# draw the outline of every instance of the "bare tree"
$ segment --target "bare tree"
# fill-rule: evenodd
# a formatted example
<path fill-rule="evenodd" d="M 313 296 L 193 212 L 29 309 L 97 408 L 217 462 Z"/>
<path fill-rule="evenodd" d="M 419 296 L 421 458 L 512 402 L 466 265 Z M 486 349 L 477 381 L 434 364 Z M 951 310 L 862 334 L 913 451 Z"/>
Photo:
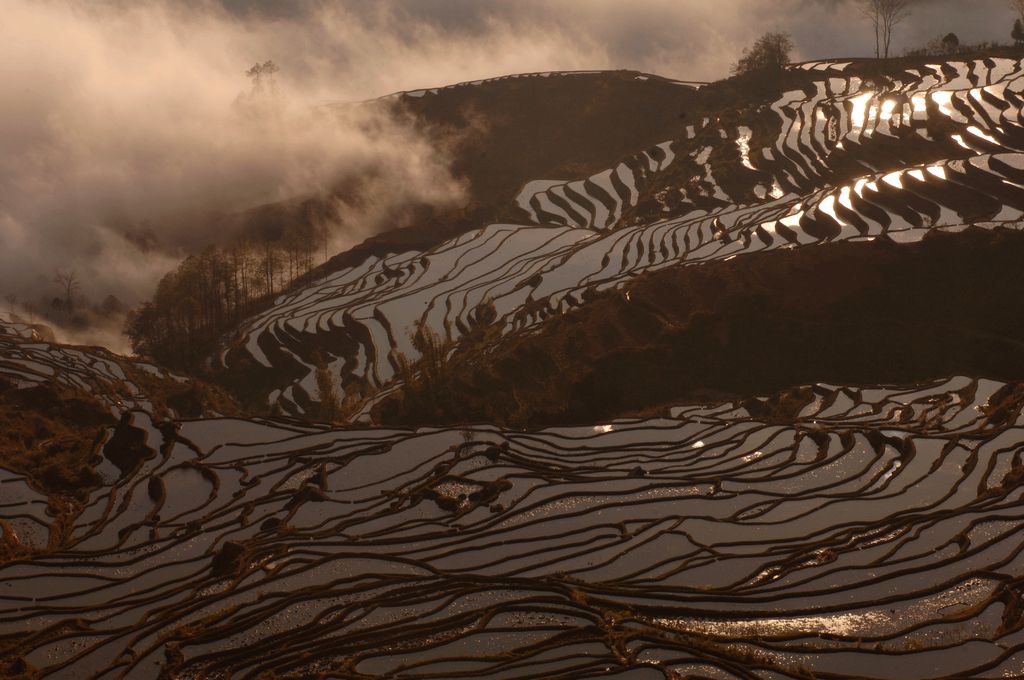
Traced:
<path fill-rule="evenodd" d="M 895 28 L 909 17 L 912 0 L 858 0 L 861 12 L 874 27 L 876 45 L 875 54 L 876 58 L 889 58 L 892 39 Z M 1024 0 L 1013 0 L 1023 2 Z"/>
<path fill-rule="evenodd" d="M 265 80 L 270 86 L 271 90 L 275 88 L 274 74 L 279 71 L 279 67 L 273 61 L 269 60 L 263 63 L 256 63 L 251 68 L 246 71 L 246 75 L 252 80 L 253 86 L 253 92 L 257 94 L 262 93 Z"/>
<path fill-rule="evenodd" d="M 880 37 L 881 19 L 877 0 L 858 0 L 860 11 L 863 15 L 872 25 L 874 31 L 875 45 L 875 57 L 879 58 L 881 54 L 881 41 Z"/>
<path fill-rule="evenodd" d="M 73 311 L 74 302 L 74 298 L 80 286 L 78 279 L 74 270 L 67 272 L 58 268 L 55 274 L 54 280 L 61 288 L 64 295 L 63 303 L 65 309 L 69 312 Z"/>
<path fill-rule="evenodd" d="M 272 91 L 275 86 L 274 74 L 281 70 L 273 61 L 269 60 L 262 64 L 262 70 L 263 76 L 267 78 Z"/>
<path fill-rule="evenodd" d="M 334 378 L 324 358 L 318 354 L 314 359 L 316 370 L 315 374 L 320 402 L 320 418 L 327 422 L 338 422 L 341 417 L 341 406 Z"/>
<path fill-rule="evenodd" d="M 246 71 L 245 75 L 252 80 L 253 90 L 254 92 L 258 92 L 262 90 L 262 85 L 263 65 L 259 63 L 255 63 L 251 68 Z"/>

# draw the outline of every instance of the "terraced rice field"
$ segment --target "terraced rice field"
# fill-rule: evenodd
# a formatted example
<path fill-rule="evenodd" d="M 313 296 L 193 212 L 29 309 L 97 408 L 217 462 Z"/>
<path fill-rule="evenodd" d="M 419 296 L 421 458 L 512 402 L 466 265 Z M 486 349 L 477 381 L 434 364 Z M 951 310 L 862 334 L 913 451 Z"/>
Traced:
<path fill-rule="evenodd" d="M 807 385 L 773 397 L 675 407 L 664 416 L 520 432 L 479 425 L 462 429 L 339 429 L 286 417 L 163 421 L 154 412 L 141 378 L 183 380 L 157 367 L 93 349 L 46 343 L 24 325 L 0 324 L 0 377 L 18 387 L 49 384 L 93 395 L 123 419 L 97 439 L 99 488 L 58 508 L 30 479 L 0 467 L 0 546 L 20 548 L 0 569 L 0 659 L 50 678 L 544 678 L 715 679 L 1024 677 L 1024 394 L 1020 384 L 960 376 L 907 386 Z M 853 62 L 812 62 L 793 66 L 809 84 L 755 110 L 694 121 L 680 138 L 661 142 L 588 177 L 531 180 L 517 193 L 518 223 L 487 225 L 424 251 L 369 258 L 280 296 L 270 310 L 251 319 L 218 356 L 223 364 L 276 377 L 259 396 L 292 416 L 304 416 L 317 404 L 316 357 L 323 356 L 343 386 L 388 387 L 403 357 L 417 357 L 409 332 L 421 323 L 456 339 L 478 325 L 483 303 L 493 304 L 502 338 L 535 331 L 545 319 L 585 304 L 593 292 L 617 288 L 629 302 L 630 280 L 644 272 L 843 241 L 917 241 L 935 230 L 1018 228 L 1024 223 L 1024 63 L 1006 58 L 937 64 L 866 80 Z M 396 96 L 430 98 L 434 90 Z"/>
<path fill-rule="evenodd" d="M 335 677 L 670 678 L 856 678 L 1020 677 L 1024 672 L 1024 621 L 1022 617 L 1024 424 L 1019 410 L 998 409 L 1008 392 L 1003 383 L 959 377 L 909 388 L 810 386 L 797 417 L 787 424 L 768 423 L 735 404 L 678 408 L 670 418 L 518 433 L 483 427 L 464 430 L 333 430 L 283 421 L 218 419 L 183 422 L 175 435 L 138 410 L 122 428 L 144 433 L 149 453 L 128 473 L 104 463 L 105 486 L 88 498 L 63 549 L 0 567 L 0 636 L 47 678 L 261 677 L 263 671 Z M 32 540 L 46 541 L 46 503 L 18 476 L 2 472 L 3 509 Z"/>
<path fill-rule="evenodd" d="M 42 340 L 29 324 L 10 323 L 0 320 L 0 377 L 19 387 L 50 384 L 87 394 L 101 401 L 116 415 L 134 408 L 153 410 L 153 405 L 146 391 L 138 382 L 146 377 L 171 383 L 187 383 L 187 379 L 146 362 L 131 360 L 99 347 L 72 347 Z"/>
<path fill-rule="evenodd" d="M 417 358 L 408 330 L 420 322 L 456 340 L 474 324 L 479 303 L 493 300 L 504 333 L 528 332 L 539 321 L 582 304 L 588 292 L 627 287 L 632 276 L 658 268 L 730 258 L 757 251 L 884 237 L 900 242 L 917 241 L 931 230 L 961 230 L 969 224 L 1018 228 L 1024 209 L 1024 126 L 1022 115 L 1024 68 L 1016 59 L 988 59 L 932 65 L 869 81 L 847 73 L 848 63 L 817 62 L 793 68 L 821 75 L 804 89 L 787 92 L 755 114 L 749 125 L 727 125 L 707 118 L 689 127 L 684 138 L 661 143 L 586 179 L 528 181 L 516 200 L 524 222 L 488 225 L 431 249 L 366 260 L 280 297 L 270 311 L 252 318 L 220 358 L 229 367 L 244 357 L 287 377 L 265 395 L 268 403 L 300 416 L 318 401 L 313 356 L 322 355 L 342 381 L 382 386 L 394 377 L 400 355 Z"/>

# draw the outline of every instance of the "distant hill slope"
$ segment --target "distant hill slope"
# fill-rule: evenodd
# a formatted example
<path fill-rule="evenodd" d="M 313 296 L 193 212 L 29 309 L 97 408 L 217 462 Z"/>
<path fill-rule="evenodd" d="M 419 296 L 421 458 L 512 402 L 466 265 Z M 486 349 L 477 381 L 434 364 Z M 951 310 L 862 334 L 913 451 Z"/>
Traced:
<path fill-rule="evenodd" d="M 452 174 L 468 183 L 467 205 L 439 210 L 429 205 L 415 206 L 406 222 L 400 221 L 353 252 L 339 256 L 328 268 L 357 264 L 366 253 L 380 254 L 402 252 L 409 247 L 424 249 L 485 223 L 511 218 L 515 213 L 513 199 L 525 182 L 540 177 L 567 177 L 596 172 L 637 150 L 678 135 L 685 126 L 687 112 L 700 107 L 699 84 L 685 83 L 634 71 L 597 71 L 589 72 L 560 72 L 516 75 L 392 95 L 365 102 L 330 106 L 341 113 L 353 107 L 367 108 L 410 124 L 452 158 Z M 332 195 L 303 197 L 267 205 L 219 219 L 218 228 L 229 231 L 268 235 L 284 232 L 288 224 L 305 224 L 334 216 Z M 357 187 L 337 186 L 338 196 L 349 196 Z"/>
<path fill-rule="evenodd" d="M 151 363 L 115 354 L 103 348 L 66 345 L 45 337 L 45 328 L 0 320 L 0 378 L 16 389 L 45 385 L 78 393 L 101 403 L 115 416 L 132 409 L 143 409 L 166 418 L 192 417 L 233 411 L 235 407 L 229 397 L 215 388 L 190 378 L 174 374 Z"/>
<path fill-rule="evenodd" d="M 696 85 L 632 71 L 597 71 L 517 75 L 397 95 L 397 103 L 425 130 L 442 138 L 450 136 L 455 140 L 453 172 L 470 183 L 470 193 L 473 203 L 507 206 L 524 183 L 535 178 L 574 177 L 600 170 L 630 154 L 676 136 L 685 128 L 687 112 L 702 100 Z"/>
<path fill-rule="evenodd" d="M 675 136 L 642 148 L 599 171 L 566 178 L 536 177 L 522 186 L 507 209 L 521 219 L 479 226 L 435 246 L 388 256 L 364 253 L 344 266 L 345 254 L 275 301 L 274 307 L 250 320 L 221 353 L 224 380 L 251 396 L 299 415 L 317 403 L 314 358 L 322 357 L 345 388 L 366 394 L 389 384 L 404 359 L 415 360 L 419 353 L 410 336 L 418 323 L 456 341 L 480 323 L 481 305 L 494 307 L 495 323 L 506 336 L 530 332 L 543 320 L 579 306 L 595 293 L 624 286 L 641 272 L 837 241 L 917 241 L 933 230 L 960 231 L 968 225 L 1016 228 L 1024 212 L 1024 131 L 1022 116 L 1024 69 L 1019 59 L 987 57 L 968 61 L 893 64 L 884 72 L 877 63 L 824 62 L 792 68 L 775 94 L 765 82 L 720 84 L 685 94 L 695 107 L 733 101 L 712 114 L 679 122 Z M 519 87 L 516 80 L 452 89 Z"/>
<path fill-rule="evenodd" d="M 470 422 L 522 427 L 599 422 L 617 417 L 662 414 L 671 406 L 763 394 L 814 381 L 845 385 L 899 384 L 958 374 L 1024 381 L 1024 318 L 1012 300 L 1024 298 L 1024 280 L 1018 268 L 1024 257 L 1024 231 L 973 228 L 961 233 L 936 231 L 917 243 L 899 244 L 886 240 L 836 243 L 827 247 L 753 253 L 730 261 L 716 260 L 701 266 L 671 267 L 641 274 L 623 288 L 594 295 L 574 311 L 551 317 L 533 332 L 517 334 L 495 344 L 470 339 L 455 348 L 454 354 L 430 381 L 418 380 L 383 398 L 373 409 L 374 422 L 389 426 L 442 425 Z"/>

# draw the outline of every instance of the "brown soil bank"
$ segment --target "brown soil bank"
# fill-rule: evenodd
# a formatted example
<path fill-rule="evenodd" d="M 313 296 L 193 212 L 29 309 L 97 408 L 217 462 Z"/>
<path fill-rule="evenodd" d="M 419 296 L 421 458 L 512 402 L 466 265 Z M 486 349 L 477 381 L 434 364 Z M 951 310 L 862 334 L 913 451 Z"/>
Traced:
<path fill-rule="evenodd" d="M 92 467 L 99 459 L 97 448 L 105 429 L 117 422 L 105 407 L 97 401 L 74 392 L 47 385 L 17 389 L 0 378 L 0 421 L 4 424 L 0 432 L 0 465 L 29 476 L 47 493 L 85 498 L 89 490 L 100 485 L 100 480 Z"/>
<path fill-rule="evenodd" d="M 766 394 L 792 386 L 820 381 L 859 385 L 909 382 L 958 374 L 1024 381 L 1024 275 L 1024 232 L 972 228 L 959 234 L 935 233 L 918 244 L 898 245 L 887 240 L 855 243 L 846 242 L 739 256 L 733 261 L 675 267 L 638 278 L 622 291 L 605 293 L 578 310 L 549 321 L 538 333 L 506 341 L 488 355 L 476 347 L 465 347 L 429 385 L 415 384 L 376 407 L 375 418 L 385 424 L 449 424 L 474 421 L 533 427 L 559 423 L 591 423 L 619 416 L 649 413 L 665 405 Z"/>

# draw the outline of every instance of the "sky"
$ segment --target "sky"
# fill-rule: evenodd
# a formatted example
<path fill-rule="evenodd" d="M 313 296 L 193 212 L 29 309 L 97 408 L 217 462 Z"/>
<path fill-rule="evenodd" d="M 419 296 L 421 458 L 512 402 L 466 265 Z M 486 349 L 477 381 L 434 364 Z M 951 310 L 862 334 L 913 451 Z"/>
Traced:
<path fill-rule="evenodd" d="M 336 41 L 337 22 L 328 22 L 329 31 L 312 30 L 306 49 L 333 57 L 338 64 L 360 65 L 348 86 L 371 96 L 383 90 L 403 90 L 527 70 L 582 68 L 629 68 L 687 80 L 713 80 L 726 76 L 740 49 L 766 31 L 787 31 L 795 38 L 795 61 L 844 56 L 868 56 L 874 47 L 871 27 L 860 15 L 857 0 L 351 0 L 339 3 L 305 2 L 301 0 L 223 0 L 223 8 L 238 18 L 314 24 L 327 15 L 345 22 L 348 41 Z M 914 0 L 912 18 L 898 28 L 892 50 L 897 54 L 954 30 L 963 42 L 1008 41 L 1014 15 L 1007 0 Z M 351 37 L 365 33 L 387 36 L 380 52 L 373 49 L 359 53 L 360 41 Z M 406 63 L 396 70 L 388 57 L 411 53 L 421 58 L 419 64 Z"/>
<path fill-rule="evenodd" d="M 347 176 L 373 175 L 378 185 L 352 232 L 338 234 L 339 249 L 383 228 L 384 202 L 400 200 L 458 202 L 463 187 L 449 175 L 445 153 L 398 121 L 364 120 L 356 114 L 341 122 L 315 114 L 320 103 L 369 99 L 389 93 L 512 73 L 552 70 L 628 68 L 691 81 L 723 78 L 744 47 L 766 30 L 789 31 L 796 46 L 794 60 L 869 55 L 874 43 L 869 25 L 860 17 L 852 0 L 185 0 L 5 0 L 0 23 L 0 213 L 0 295 L 18 295 L 22 301 L 49 292 L 56 268 L 77 272 L 84 294 L 98 299 L 113 292 L 131 305 L 148 298 L 159 278 L 185 255 L 216 240 L 209 227 L 209 217 L 322 190 Z M 912 18 L 898 28 L 893 50 L 898 53 L 953 30 L 963 42 L 1008 41 L 1013 16 L 1005 0 L 917 0 Z M 280 101 L 271 112 L 252 105 L 245 69 L 269 58 L 277 62 Z"/>

